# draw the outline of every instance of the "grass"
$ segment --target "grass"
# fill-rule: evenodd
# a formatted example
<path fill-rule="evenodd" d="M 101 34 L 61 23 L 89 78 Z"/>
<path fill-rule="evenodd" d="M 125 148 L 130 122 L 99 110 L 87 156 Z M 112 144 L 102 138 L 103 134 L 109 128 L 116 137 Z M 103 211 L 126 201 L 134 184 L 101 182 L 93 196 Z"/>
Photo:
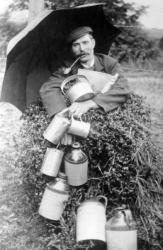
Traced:
<path fill-rule="evenodd" d="M 0 190 L 0 247 L 1 250 L 46 250 L 46 242 L 43 241 L 44 229 L 41 224 L 40 218 L 37 216 L 34 222 L 33 216 L 30 212 L 30 202 L 23 195 L 23 189 L 20 177 L 19 169 L 14 165 L 14 161 L 17 157 L 14 146 L 13 135 L 17 132 L 20 125 L 19 116 L 20 118 L 20 112 L 9 105 L 0 104 L 0 127 L 0 181 L 1 185 Z M 150 72 L 146 73 L 134 72 L 127 72 L 130 87 L 133 91 L 145 97 L 147 102 L 151 106 L 152 112 L 153 129 L 155 133 L 154 135 L 154 139 L 163 152 L 163 99 L 162 101 L 163 85 L 162 81 L 163 79 L 162 73 L 159 74 Z"/>
<path fill-rule="evenodd" d="M 43 235 L 44 231 L 40 226 L 39 219 L 36 221 L 32 221 L 32 214 L 30 214 L 30 201 L 27 201 L 23 195 L 23 189 L 21 179 L 19 178 L 20 172 L 18 168 L 14 165 L 14 161 L 17 157 L 14 145 L 14 141 L 13 134 L 15 136 L 21 124 L 19 119 L 20 115 L 20 112 L 11 106 L 6 104 L 0 103 L 0 115 L 1 113 L 0 122 L 0 184 L 0 236 L 0 249 L 3 250 L 41 250 L 45 249 L 43 244 L 42 239 L 39 235 Z"/>
<path fill-rule="evenodd" d="M 132 71 L 127 73 L 128 77 L 129 85 L 131 90 L 140 95 L 145 97 L 146 101 L 150 106 L 152 113 L 151 111 L 151 116 L 153 131 L 154 131 L 153 138 L 156 143 L 159 147 L 162 153 L 163 151 L 163 100 L 162 96 L 163 90 L 163 71 L 150 71 L 140 72 L 142 71 L 136 72 Z"/>

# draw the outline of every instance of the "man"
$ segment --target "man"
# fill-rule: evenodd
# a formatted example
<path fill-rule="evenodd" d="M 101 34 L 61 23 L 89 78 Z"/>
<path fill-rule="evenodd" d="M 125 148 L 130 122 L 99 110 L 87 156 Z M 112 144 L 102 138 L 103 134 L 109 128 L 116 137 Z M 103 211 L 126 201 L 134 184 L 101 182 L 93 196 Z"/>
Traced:
<path fill-rule="evenodd" d="M 94 109 L 101 108 L 106 112 L 113 110 L 126 101 L 126 99 L 129 93 L 127 82 L 123 74 L 120 64 L 114 59 L 109 56 L 102 54 L 95 54 L 94 51 L 96 41 L 93 37 L 93 31 L 91 27 L 83 26 L 72 31 L 69 35 L 67 39 L 67 46 L 69 46 L 72 55 L 74 60 L 78 58 L 80 59 L 77 62 L 72 68 L 69 75 L 73 74 L 77 74 L 78 69 L 82 68 L 102 72 L 108 73 L 112 75 L 118 74 L 118 79 L 111 87 L 107 92 L 97 94 L 93 99 L 80 102 L 76 102 L 72 103 L 69 109 L 70 114 L 79 117 L 90 109 Z M 40 95 L 49 115 L 52 116 L 66 108 L 66 102 L 61 92 L 60 87 L 62 82 L 68 75 L 64 74 L 65 72 L 65 67 L 69 67 L 71 63 L 66 60 L 58 69 L 57 71 L 53 73 L 51 78 L 41 87 L 40 91 Z"/>

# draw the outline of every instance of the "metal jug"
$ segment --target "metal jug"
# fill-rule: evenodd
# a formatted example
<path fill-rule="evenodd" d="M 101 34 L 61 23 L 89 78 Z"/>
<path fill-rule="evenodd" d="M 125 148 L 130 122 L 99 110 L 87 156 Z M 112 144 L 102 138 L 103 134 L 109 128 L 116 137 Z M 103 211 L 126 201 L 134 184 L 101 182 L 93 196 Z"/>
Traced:
<path fill-rule="evenodd" d="M 106 215 L 107 198 L 103 196 L 98 196 L 97 198 L 93 198 L 82 203 L 79 207 L 77 211 L 76 232 L 77 242 L 85 240 L 100 240 L 105 242 L 106 241 L 105 234 Z M 102 197 L 104 200 L 104 205 L 100 200 Z"/>
<path fill-rule="evenodd" d="M 62 162 L 63 157 L 64 153 L 63 151 L 56 148 L 47 148 L 43 161 L 42 165 L 41 170 L 42 173 L 48 176 L 55 177 L 58 175 L 59 169 Z"/>
<path fill-rule="evenodd" d="M 129 209 L 119 208 L 118 208 L 115 215 L 106 223 L 106 231 L 107 249 L 110 250 L 137 250 L 137 235 L 136 224 Z"/>
<path fill-rule="evenodd" d="M 71 122 L 71 123 L 68 129 L 68 133 L 79 136 L 83 138 L 87 138 L 90 130 L 91 125 L 90 123 L 77 120 L 72 117 Z"/>
<path fill-rule="evenodd" d="M 88 178 L 88 158 L 85 153 L 81 150 L 80 143 L 78 142 L 76 142 L 72 144 L 72 147 L 70 151 L 65 155 L 64 160 L 65 172 L 68 178 L 68 183 L 73 186 L 78 186 L 82 185 L 87 182 Z"/>
<path fill-rule="evenodd" d="M 67 201 L 69 197 L 69 186 L 67 183 L 67 178 L 65 174 L 63 173 L 59 173 L 58 178 L 56 178 L 56 180 L 47 184 L 45 191 L 43 195 L 39 209 L 39 214 L 44 217 L 51 220 L 59 220 L 61 217 L 65 207 Z"/>
<path fill-rule="evenodd" d="M 66 117 L 65 117 L 63 113 L 56 114 L 47 128 L 44 132 L 43 135 L 45 139 L 54 144 L 58 144 L 66 131 L 67 131 L 69 126 L 70 126 L 70 120 Z"/>
<path fill-rule="evenodd" d="M 72 104 L 74 102 L 76 101 L 80 101 L 87 100 L 91 98 L 95 95 L 90 85 L 88 80 L 85 76 L 81 75 L 73 75 L 68 77 L 62 82 L 61 86 L 61 90 L 65 96 L 66 94 Z M 67 89 L 67 91 L 64 90 Z"/>

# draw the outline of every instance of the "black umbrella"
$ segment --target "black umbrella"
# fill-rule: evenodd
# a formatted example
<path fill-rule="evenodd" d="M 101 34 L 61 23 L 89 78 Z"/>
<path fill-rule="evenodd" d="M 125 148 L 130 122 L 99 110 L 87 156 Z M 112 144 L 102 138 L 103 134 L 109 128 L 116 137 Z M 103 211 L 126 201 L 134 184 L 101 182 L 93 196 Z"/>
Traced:
<path fill-rule="evenodd" d="M 115 37 L 119 34 L 119 30 L 107 21 L 104 14 L 102 6 L 104 4 L 92 4 L 90 5 L 85 5 L 67 9 L 63 9 L 52 11 L 44 11 L 9 43 L 8 50 L 6 70 L 2 88 L 2 93 L 1 100 L 12 103 L 22 111 L 24 111 L 25 107 L 37 99 L 40 86 L 47 80 L 50 75 L 50 72 L 54 69 L 57 64 L 58 59 L 68 52 L 66 50 L 65 41 L 68 34 L 75 28 L 82 26 L 89 26 L 93 29 L 96 42 L 96 47 L 94 51 L 107 54 L 112 43 Z"/>

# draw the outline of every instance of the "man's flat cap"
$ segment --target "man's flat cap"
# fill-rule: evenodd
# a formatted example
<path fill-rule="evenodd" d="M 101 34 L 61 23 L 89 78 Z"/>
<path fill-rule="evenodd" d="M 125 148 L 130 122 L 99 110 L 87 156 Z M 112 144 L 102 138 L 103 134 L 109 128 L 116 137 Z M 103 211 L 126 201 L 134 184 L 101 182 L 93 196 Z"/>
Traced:
<path fill-rule="evenodd" d="M 68 35 L 67 39 L 67 43 L 69 44 L 83 36 L 87 34 L 92 34 L 93 32 L 92 28 L 88 26 L 82 26 L 80 27 L 79 27 L 75 29 Z"/>

